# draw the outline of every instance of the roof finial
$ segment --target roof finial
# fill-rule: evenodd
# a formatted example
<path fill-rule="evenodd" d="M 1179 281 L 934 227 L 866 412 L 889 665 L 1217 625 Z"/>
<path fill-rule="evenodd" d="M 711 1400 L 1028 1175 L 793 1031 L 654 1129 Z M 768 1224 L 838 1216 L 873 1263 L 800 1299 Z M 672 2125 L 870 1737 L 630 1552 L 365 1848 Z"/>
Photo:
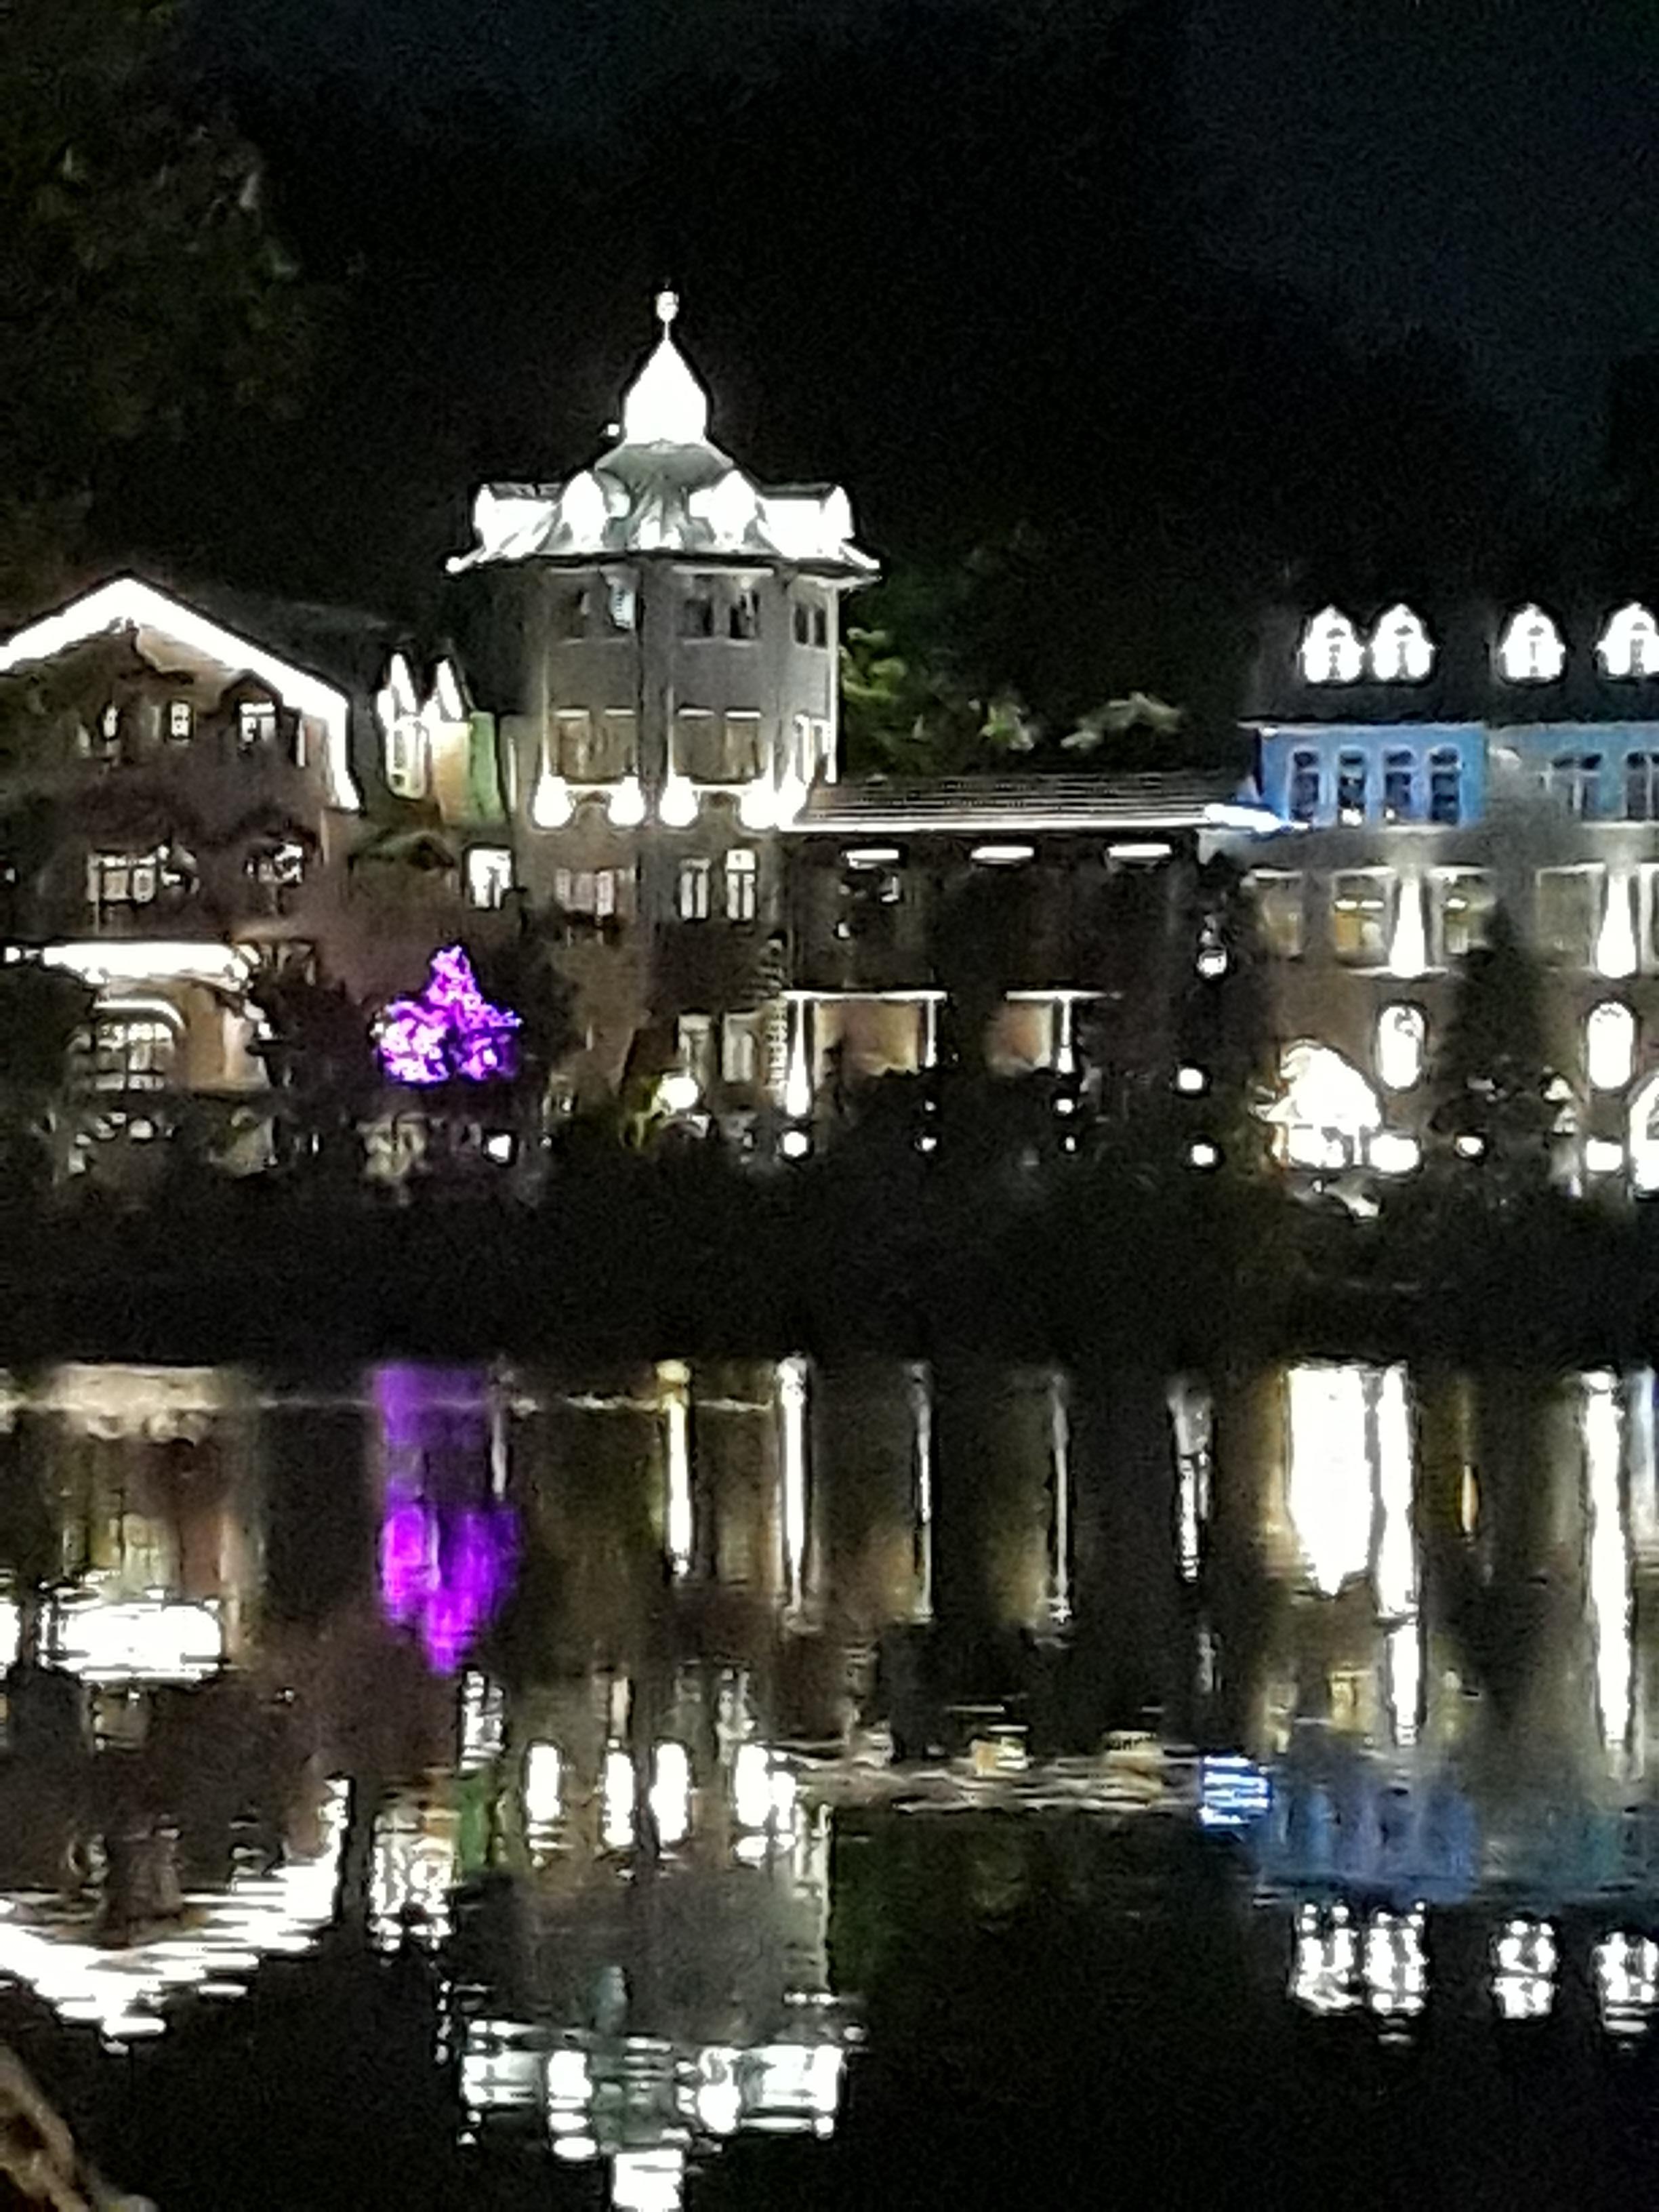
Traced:
<path fill-rule="evenodd" d="M 677 293 L 670 287 L 658 292 L 655 301 L 655 313 L 665 336 L 678 313 L 679 301 Z"/>

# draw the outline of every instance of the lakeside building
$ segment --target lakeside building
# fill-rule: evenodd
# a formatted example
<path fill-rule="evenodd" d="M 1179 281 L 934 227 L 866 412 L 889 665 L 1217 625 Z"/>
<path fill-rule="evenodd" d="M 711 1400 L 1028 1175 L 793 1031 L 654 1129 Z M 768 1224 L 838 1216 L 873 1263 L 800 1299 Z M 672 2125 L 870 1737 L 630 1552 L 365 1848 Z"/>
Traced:
<path fill-rule="evenodd" d="M 1601 610 L 1302 611 L 1271 619 L 1243 709 L 1252 764 L 1241 774 L 998 774 L 924 782 L 841 779 L 837 672 L 843 601 L 877 574 L 837 486 L 761 486 L 712 441 L 708 399 L 674 337 L 675 301 L 662 295 L 657 343 L 625 393 L 615 441 L 593 463 L 549 484 L 487 483 L 474 499 L 472 545 L 453 559 L 452 640 L 428 654 L 386 624 L 325 610 L 252 610 L 225 621 L 131 577 L 109 582 L 0 645 L 0 685 L 18 722 L 3 935 L 11 954 L 73 969 L 100 994 L 80 1078 L 91 1109 L 76 1160 L 153 1139 L 181 1092 L 218 1107 L 226 1152 L 259 1159 L 270 1102 L 249 980 L 285 962 L 343 982 L 370 1011 L 421 988 L 436 950 L 510 931 L 522 906 L 554 918 L 580 1040 L 564 1073 L 578 1103 L 661 1078 L 742 1140 L 799 1153 L 860 1082 L 961 1056 L 1006 1076 L 1047 1070 L 1110 1109 L 1133 1082 L 1176 1082 L 1182 1001 L 1219 958 L 1201 864 L 1224 854 L 1245 873 L 1263 945 L 1279 1091 L 1267 1109 L 1279 1158 L 1296 1175 L 1337 1184 L 1411 1172 L 1429 1136 L 1428 1067 L 1460 969 L 1501 902 L 1549 969 L 1546 1042 L 1560 1079 L 1564 1170 L 1576 1183 L 1659 1189 L 1659 626 L 1642 605 Z M 390 1087 L 384 1111 L 392 1170 L 420 1150 L 419 1096 Z"/>

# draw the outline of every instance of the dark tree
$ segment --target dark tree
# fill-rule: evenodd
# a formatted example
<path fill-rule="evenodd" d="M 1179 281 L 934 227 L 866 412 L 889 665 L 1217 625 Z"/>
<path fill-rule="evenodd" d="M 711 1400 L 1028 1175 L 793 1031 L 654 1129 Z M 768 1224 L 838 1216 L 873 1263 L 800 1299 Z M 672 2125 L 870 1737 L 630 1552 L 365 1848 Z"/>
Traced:
<path fill-rule="evenodd" d="M 1493 912 L 1486 944 L 1468 955 L 1430 1073 L 1434 1103 L 1432 1127 L 1449 1165 L 1478 1172 L 1484 1194 L 1499 1202 L 1547 1186 L 1559 1109 L 1551 1095 L 1556 1079 L 1547 1063 L 1541 1006 L 1541 979 L 1535 960 L 1520 939 L 1505 907 Z"/>

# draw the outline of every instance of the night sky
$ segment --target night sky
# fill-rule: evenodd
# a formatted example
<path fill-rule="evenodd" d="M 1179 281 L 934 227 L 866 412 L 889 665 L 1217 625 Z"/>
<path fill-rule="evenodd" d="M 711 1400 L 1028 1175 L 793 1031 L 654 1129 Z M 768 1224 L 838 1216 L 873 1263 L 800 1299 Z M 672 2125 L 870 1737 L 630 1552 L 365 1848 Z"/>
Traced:
<path fill-rule="evenodd" d="M 1048 629 L 1112 626 L 1129 641 L 1124 667 L 1062 672 L 1059 688 L 1162 680 L 1190 647 L 1165 635 L 1175 579 L 1196 606 L 1222 574 L 1245 587 L 1430 589 L 1440 572 L 1535 588 L 1541 551 L 1577 540 L 1532 494 L 1594 499 L 1613 363 L 1659 343 L 1659 10 L 1647 0 L 499 0 L 472 12 L 435 0 L 218 0 L 196 29 L 196 60 L 269 159 L 274 209 L 309 273 L 337 287 L 337 313 L 307 418 L 284 430 L 234 427 L 184 476 L 134 471 L 124 508 L 131 547 L 287 590 L 421 611 L 480 477 L 548 477 L 589 457 L 650 334 L 649 297 L 667 279 L 683 293 L 683 342 L 714 392 L 716 433 L 757 474 L 845 481 L 866 537 L 890 562 L 949 562 L 1033 529 L 1089 541 L 1073 599 L 1042 606 Z M 1626 535 L 1626 565 L 1659 559 Z"/>

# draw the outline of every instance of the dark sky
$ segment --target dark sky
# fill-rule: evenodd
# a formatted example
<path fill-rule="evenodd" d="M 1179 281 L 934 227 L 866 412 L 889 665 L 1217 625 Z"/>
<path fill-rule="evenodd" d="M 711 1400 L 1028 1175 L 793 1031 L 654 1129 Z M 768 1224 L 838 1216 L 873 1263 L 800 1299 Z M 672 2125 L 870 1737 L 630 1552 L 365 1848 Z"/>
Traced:
<path fill-rule="evenodd" d="M 1460 338 L 1553 467 L 1591 462 L 1608 363 L 1621 353 L 1659 345 L 1659 7 L 1651 0 L 1198 0 L 1187 63 L 1194 112 L 1202 119 L 1218 233 L 1239 256 L 1337 304 L 1363 327 L 1386 330 L 1416 319 Z"/>
<path fill-rule="evenodd" d="M 1659 343 L 1659 0 L 1190 0 L 1184 82 L 1194 128 L 1194 175 L 1218 245 L 1249 267 L 1281 276 L 1370 333 L 1421 322 L 1469 346 L 1491 390 L 1518 418 L 1548 467 L 1581 471 L 1594 460 L 1607 366 L 1620 353 Z M 908 16 L 915 40 L 948 46 L 960 6 L 945 0 L 506 0 L 469 9 L 440 0 L 222 0 L 210 38 L 258 76 L 356 77 L 395 112 L 465 116 L 479 96 L 497 102 L 533 137 L 591 147 L 614 134 L 624 145 L 672 106 L 676 75 L 709 62 L 735 76 L 759 80 L 810 39 L 857 47 Z M 1057 67 L 1114 7 L 1098 0 L 1009 0 L 1000 12 L 1030 40 L 1053 39 Z M 848 168 L 883 153 L 853 143 L 799 149 L 819 189 L 833 195 Z"/>
<path fill-rule="evenodd" d="M 1659 0 L 210 0 L 196 21 L 198 53 L 270 163 L 274 209 L 309 273 L 337 284 L 340 304 L 306 417 L 291 426 L 216 422 L 188 470 L 135 466 L 114 501 L 125 553 L 299 597 L 343 598 L 439 622 L 444 556 L 466 542 L 466 501 L 481 477 L 551 477 L 589 459 L 651 337 L 650 297 L 666 278 L 683 292 L 682 340 L 714 392 L 715 434 L 762 479 L 837 479 L 884 566 L 955 589 L 976 574 L 984 667 L 1058 718 L 1132 687 L 1224 708 L 1263 599 L 1389 599 L 1585 588 L 1659 593 L 1659 507 L 1597 501 L 1607 373 L 1621 356 L 1659 345 Z"/>

